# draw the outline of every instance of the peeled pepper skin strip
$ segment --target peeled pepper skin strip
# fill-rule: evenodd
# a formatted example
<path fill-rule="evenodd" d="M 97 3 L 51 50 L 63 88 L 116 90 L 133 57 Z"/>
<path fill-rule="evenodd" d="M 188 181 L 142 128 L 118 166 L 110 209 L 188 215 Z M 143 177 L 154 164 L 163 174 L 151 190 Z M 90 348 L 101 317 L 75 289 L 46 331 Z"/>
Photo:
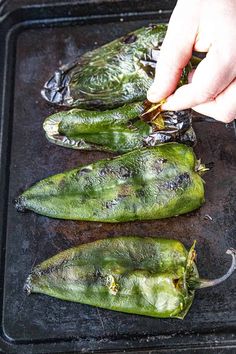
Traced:
<path fill-rule="evenodd" d="M 37 183 L 23 193 L 15 202 L 16 208 L 20 211 L 31 210 L 39 214 L 54 218 L 106 222 L 123 222 L 127 221 L 159 219 L 175 216 L 189 212 L 200 207 L 204 201 L 204 183 L 198 172 L 199 164 L 192 149 L 186 145 L 175 143 L 167 143 L 151 148 L 137 149 L 121 156 L 111 159 L 102 160 L 89 165 L 78 168 L 49 177 Z"/>
<path fill-rule="evenodd" d="M 72 301 L 122 312 L 161 318 L 174 318 L 183 319 L 191 307 L 196 289 L 218 285 L 232 275 L 236 268 L 236 253 L 235 249 L 228 249 L 226 253 L 232 255 L 232 262 L 228 271 L 218 279 L 208 280 L 199 278 L 198 270 L 194 261 L 196 257 L 195 242 L 188 252 L 181 242 L 172 239 L 130 236 L 120 237 L 108 238 L 85 244 L 64 251 L 43 262 L 34 268 L 25 283 L 25 290 L 29 293 L 41 293 L 64 300 Z"/>
<path fill-rule="evenodd" d="M 188 253 L 185 248 L 179 241 L 164 239 L 135 237 L 131 236 L 105 239 L 82 245 L 62 252 L 35 267 L 26 282 L 25 290 L 29 293 L 43 293 L 64 300 L 78 302 L 112 310 L 142 315 L 164 318 L 170 317 L 183 318 L 186 314 L 193 301 L 194 291 L 187 289 L 186 268 Z M 193 264 L 191 268 L 193 272 L 194 278 L 198 279 L 198 273 L 196 268 Z"/>

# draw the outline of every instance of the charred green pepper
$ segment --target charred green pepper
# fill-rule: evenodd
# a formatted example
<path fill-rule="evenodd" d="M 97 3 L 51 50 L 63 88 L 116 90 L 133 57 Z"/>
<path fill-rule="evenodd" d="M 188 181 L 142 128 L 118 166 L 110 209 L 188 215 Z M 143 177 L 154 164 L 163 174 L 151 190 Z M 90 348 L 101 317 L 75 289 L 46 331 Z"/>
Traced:
<path fill-rule="evenodd" d="M 55 72 L 54 76 L 47 81 L 42 91 L 43 97 L 50 102 L 53 103 L 70 107 L 91 108 L 93 107 L 98 108 L 117 107 L 129 102 L 143 101 L 146 97 L 146 93 L 153 81 L 156 61 L 159 53 L 159 48 L 165 36 L 167 27 L 166 25 L 152 25 L 148 27 L 141 28 L 92 51 L 88 52 L 76 59 L 73 63 L 63 66 Z"/>
<path fill-rule="evenodd" d="M 42 96 L 48 101 L 52 103 L 69 107 L 90 108 L 97 108 L 101 109 L 119 107 L 126 103 L 142 101 L 146 99 L 146 93 L 153 81 L 155 73 L 156 64 L 158 60 L 160 48 L 166 33 L 167 25 L 163 24 L 159 24 L 141 28 L 92 51 L 86 53 L 71 63 L 63 66 L 55 71 L 54 75 L 46 82 L 42 91 Z M 179 85 L 186 83 L 186 78 L 189 71 L 199 63 L 199 59 L 193 56 L 191 61 L 183 70 L 183 74 L 180 80 Z"/>
<path fill-rule="evenodd" d="M 222 277 L 213 281 L 201 280 L 194 262 L 195 254 L 194 245 L 188 253 L 183 244 L 175 240 L 152 238 L 128 237 L 109 238 L 82 245 L 62 252 L 35 267 L 26 282 L 25 289 L 28 293 L 43 293 L 60 299 L 78 302 L 117 311 L 162 318 L 176 318 L 183 319 L 187 313 L 193 301 L 195 289 L 215 285 L 227 279 L 235 269 L 236 259 L 235 250 L 231 249 L 226 252 L 232 255 L 233 261 L 229 271 Z"/>
<path fill-rule="evenodd" d="M 192 149 L 186 145 L 175 143 L 167 143 L 152 148 L 135 150 L 116 158 L 103 160 L 44 179 L 27 190 L 16 200 L 16 206 L 19 211 L 32 210 L 40 214 L 55 218 L 92 221 L 117 222 L 166 218 L 189 212 L 201 206 L 204 201 L 204 190 L 203 181 L 199 174 L 204 168 L 196 159 Z"/>
<path fill-rule="evenodd" d="M 100 150 L 123 153 L 146 146 L 154 146 L 162 142 L 174 141 L 183 142 L 189 145 L 193 145 L 196 140 L 195 134 L 191 125 L 192 120 L 191 115 L 191 110 L 175 112 L 162 112 L 161 121 L 159 125 L 154 122 L 147 122 L 140 119 L 145 107 L 143 103 L 132 103 L 112 110 L 100 111 L 91 111 L 80 109 L 73 109 L 69 111 L 59 112 L 48 117 L 44 123 L 44 129 L 48 140 L 58 145 L 75 149 L 84 150 Z"/>

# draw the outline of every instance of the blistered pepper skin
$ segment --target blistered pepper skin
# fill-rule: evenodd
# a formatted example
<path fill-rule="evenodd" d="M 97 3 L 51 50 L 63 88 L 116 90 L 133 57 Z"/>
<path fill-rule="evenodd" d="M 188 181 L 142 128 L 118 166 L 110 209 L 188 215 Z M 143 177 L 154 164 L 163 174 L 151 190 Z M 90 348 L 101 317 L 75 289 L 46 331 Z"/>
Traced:
<path fill-rule="evenodd" d="M 118 107 L 126 103 L 141 101 L 145 99 L 147 90 L 151 85 L 153 81 L 158 50 L 164 38 L 167 29 L 167 25 L 161 24 L 141 28 L 92 51 L 86 53 L 77 59 L 72 63 L 63 66 L 55 71 L 54 75 L 46 82 L 42 91 L 43 97 L 48 101 L 55 104 L 69 107 L 90 108 L 99 108 Z"/>
<path fill-rule="evenodd" d="M 111 239 L 105 239 L 76 247 L 63 252 L 45 261 L 35 268 L 26 283 L 26 290 L 30 293 L 43 293 L 60 299 L 78 302 L 117 311 L 142 315 L 164 318 L 172 317 L 177 318 L 183 318 L 186 314 L 193 301 L 194 291 L 188 289 L 188 274 L 191 273 L 191 278 L 198 279 L 198 273 L 194 264 L 191 265 L 191 270 L 187 272 L 187 265 L 188 253 L 183 245 L 179 241 L 166 239 L 131 237 L 119 237 Z"/>
<path fill-rule="evenodd" d="M 104 45 L 77 58 L 71 63 L 64 65 L 55 71 L 54 75 L 46 82 L 42 91 L 42 96 L 51 103 L 69 107 L 76 107 L 90 109 L 104 109 L 118 107 L 128 103 L 141 101 L 145 100 L 147 91 L 153 82 L 156 64 L 158 60 L 160 48 L 165 37 L 167 29 L 167 24 L 157 24 L 146 27 L 140 28 L 124 36 Z M 183 75 L 180 81 L 180 86 L 184 83 L 190 68 L 187 66 L 183 71 Z M 195 57 L 191 62 L 196 66 L 199 62 Z"/>
<path fill-rule="evenodd" d="M 200 207 L 204 201 L 204 183 L 197 170 L 198 163 L 191 147 L 176 143 L 168 143 L 151 148 L 136 150 L 112 159 L 102 160 L 86 166 L 46 178 L 25 191 L 16 201 L 16 207 L 21 211 L 28 209 L 40 214 L 54 218 L 107 222 L 122 222 L 126 221 L 160 219 L 175 216 L 189 212 Z"/>

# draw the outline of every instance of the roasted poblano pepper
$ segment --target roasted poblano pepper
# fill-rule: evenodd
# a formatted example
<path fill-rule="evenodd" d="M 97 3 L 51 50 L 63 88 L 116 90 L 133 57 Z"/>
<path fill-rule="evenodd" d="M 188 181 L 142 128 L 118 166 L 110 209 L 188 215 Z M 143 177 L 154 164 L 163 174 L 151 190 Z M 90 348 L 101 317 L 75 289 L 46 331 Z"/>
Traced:
<path fill-rule="evenodd" d="M 48 101 L 52 103 L 69 107 L 90 108 L 112 108 L 121 106 L 126 103 L 142 101 L 146 99 L 146 93 L 153 81 L 155 73 L 155 69 L 159 54 L 160 48 L 166 33 L 167 25 L 163 24 L 159 24 L 141 28 L 92 51 L 86 53 L 71 63 L 63 66 L 55 71 L 54 75 L 46 82 L 42 91 L 42 96 Z M 199 59 L 192 57 L 191 61 L 184 69 L 179 85 L 186 83 L 186 78 L 189 71 L 199 63 Z"/>
<path fill-rule="evenodd" d="M 16 201 L 16 206 L 19 211 L 32 210 L 40 214 L 55 218 L 107 222 L 118 222 L 166 218 L 189 212 L 201 206 L 204 201 L 204 190 L 203 181 L 199 174 L 205 169 L 197 160 L 191 148 L 185 145 L 176 143 L 166 143 L 155 147 L 138 149 L 112 159 L 107 159 L 44 179 L 25 191 Z"/>
<path fill-rule="evenodd" d="M 76 59 L 73 63 L 63 66 L 55 72 L 54 76 L 47 81 L 42 92 L 43 97 L 50 102 L 57 104 L 71 107 L 90 108 L 94 107 L 97 108 L 117 107 L 127 103 L 141 101 L 146 98 L 146 93 L 153 80 L 156 61 L 158 56 L 160 46 L 166 33 L 167 25 L 151 25 L 151 26 L 139 29 L 121 38 L 115 40 L 101 47 L 87 53 Z"/>
<path fill-rule="evenodd" d="M 48 117 L 44 123 L 44 129 L 48 140 L 58 145 L 75 149 L 86 150 L 99 150 L 122 153 L 146 146 L 154 146 L 162 142 L 176 141 L 185 143 L 192 146 L 196 140 L 196 136 L 192 127 L 191 110 L 187 110 L 175 112 L 162 112 L 161 117 L 157 121 L 147 122 L 140 119 L 145 107 L 143 103 L 132 103 L 111 110 L 101 111 L 91 111 L 80 109 L 73 109 L 69 111 L 59 112 Z"/>
<path fill-rule="evenodd" d="M 26 282 L 25 289 L 28 293 L 43 293 L 60 299 L 83 303 L 107 309 L 129 313 L 162 318 L 176 318 L 183 319 L 187 313 L 193 301 L 195 289 L 219 284 L 230 276 L 235 269 L 236 259 L 235 250 L 231 249 L 226 252 L 232 255 L 232 264 L 228 272 L 221 278 L 209 281 L 200 279 L 194 261 L 196 254 L 193 246 L 188 253 L 183 244 L 176 240 L 152 238 L 128 237 L 120 237 L 116 238 L 105 239 L 82 245 L 62 252 L 35 267 Z"/>

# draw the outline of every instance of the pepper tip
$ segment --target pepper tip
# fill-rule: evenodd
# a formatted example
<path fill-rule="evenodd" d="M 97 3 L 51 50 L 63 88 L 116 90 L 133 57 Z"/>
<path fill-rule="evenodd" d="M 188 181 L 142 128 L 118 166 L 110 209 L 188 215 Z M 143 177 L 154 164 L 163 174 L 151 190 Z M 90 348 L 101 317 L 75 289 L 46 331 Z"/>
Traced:
<path fill-rule="evenodd" d="M 28 278 L 27 278 L 23 288 L 23 291 L 28 295 L 30 295 L 32 291 L 31 280 L 31 275 L 29 275 Z"/>
<path fill-rule="evenodd" d="M 15 207 L 18 212 L 26 212 L 25 198 L 23 196 L 19 196 L 19 197 L 13 200 L 13 203 Z"/>

